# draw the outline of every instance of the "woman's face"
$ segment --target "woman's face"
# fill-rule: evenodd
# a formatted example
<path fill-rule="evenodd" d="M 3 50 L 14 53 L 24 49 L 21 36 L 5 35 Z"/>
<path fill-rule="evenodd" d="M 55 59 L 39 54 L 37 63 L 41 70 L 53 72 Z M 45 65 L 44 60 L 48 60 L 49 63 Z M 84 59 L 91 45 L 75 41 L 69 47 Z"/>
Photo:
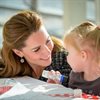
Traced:
<path fill-rule="evenodd" d="M 50 65 L 52 60 L 51 57 L 51 55 L 54 45 L 49 35 L 45 29 L 44 27 L 41 27 L 39 31 L 35 32 L 32 33 L 25 42 L 26 46 L 24 48 L 23 47 L 21 51 L 23 55 L 23 56 L 31 66 L 35 66 L 34 65 L 38 66 L 42 66 L 44 67 Z"/>

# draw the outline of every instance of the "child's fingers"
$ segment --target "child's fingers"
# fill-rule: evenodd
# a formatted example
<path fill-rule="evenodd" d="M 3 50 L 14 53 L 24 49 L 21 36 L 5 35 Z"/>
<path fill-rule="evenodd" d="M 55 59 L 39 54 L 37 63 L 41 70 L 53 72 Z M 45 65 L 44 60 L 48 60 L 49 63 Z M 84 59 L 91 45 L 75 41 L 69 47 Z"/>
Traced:
<path fill-rule="evenodd" d="M 47 82 L 50 83 L 57 84 L 61 84 L 60 81 L 59 81 L 55 79 L 56 80 L 48 79 Z"/>
<path fill-rule="evenodd" d="M 48 75 L 49 77 L 47 82 L 49 83 L 53 83 L 60 84 L 60 81 L 58 77 L 62 74 L 58 71 L 51 70 L 51 72 L 50 70 L 48 74 L 50 75 Z"/>
<path fill-rule="evenodd" d="M 49 70 L 49 74 L 52 75 L 57 75 L 62 74 L 58 71 L 51 70 L 50 72 Z"/>
<path fill-rule="evenodd" d="M 57 72 L 56 70 L 55 75 L 61 75 L 61 74 L 58 70 Z"/>
<path fill-rule="evenodd" d="M 51 79 L 49 79 L 48 78 L 47 83 L 55 83 L 55 81 Z"/>

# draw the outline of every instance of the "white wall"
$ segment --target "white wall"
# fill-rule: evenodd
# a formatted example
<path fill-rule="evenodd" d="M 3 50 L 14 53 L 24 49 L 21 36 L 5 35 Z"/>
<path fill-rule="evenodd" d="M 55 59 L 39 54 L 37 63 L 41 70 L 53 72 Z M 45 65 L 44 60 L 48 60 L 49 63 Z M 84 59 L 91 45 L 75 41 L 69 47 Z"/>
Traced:
<path fill-rule="evenodd" d="M 64 29 L 67 30 L 72 27 L 75 26 L 75 25 L 80 23 L 81 22 L 86 20 L 86 0 L 63 0 L 64 6 L 64 18 L 63 16 L 64 20 Z"/>

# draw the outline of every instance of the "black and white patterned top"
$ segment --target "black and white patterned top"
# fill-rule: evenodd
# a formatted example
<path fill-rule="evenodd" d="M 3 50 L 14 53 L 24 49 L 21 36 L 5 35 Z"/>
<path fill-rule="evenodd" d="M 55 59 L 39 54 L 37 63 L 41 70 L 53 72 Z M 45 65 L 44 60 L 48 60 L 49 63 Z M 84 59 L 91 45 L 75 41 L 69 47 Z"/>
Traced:
<path fill-rule="evenodd" d="M 66 52 L 63 50 L 59 51 L 55 52 L 57 53 L 52 54 L 52 61 L 51 65 L 48 66 L 44 69 L 46 70 L 50 70 L 48 71 L 52 70 L 59 71 L 61 74 L 66 76 L 67 78 L 67 80 L 63 82 L 62 81 L 62 85 L 66 86 L 67 88 L 68 84 L 69 76 L 71 69 L 69 65 L 66 60 Z M 42 77 L 41 75 L 40 80 L 47 81 L 47 79 Z"/>

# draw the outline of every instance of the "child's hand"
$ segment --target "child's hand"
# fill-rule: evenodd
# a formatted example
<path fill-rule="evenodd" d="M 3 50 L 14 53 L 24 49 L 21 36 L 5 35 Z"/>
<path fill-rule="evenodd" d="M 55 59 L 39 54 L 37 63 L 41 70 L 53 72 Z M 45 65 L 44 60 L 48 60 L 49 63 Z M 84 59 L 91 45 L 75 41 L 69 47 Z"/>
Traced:
<path fill-rule="evenodd" d="M 49 76 L 53 76 L 51 77 L 49 77 L 47 81 L 48 83 L 61 84 L 60 80 L 56 78 L 56 76 L 60 76 L 62 74 L 58 71 L 51 70 L 50 72 L 49 70 L 49 74 L 48 72 Z"/>
<path fill-rule="evenodd" d="M 48 79 L 47 82 L 48 83 L 60 84 L 62 83 L 60 81 L 55 79 L 56 80 Z"/>

